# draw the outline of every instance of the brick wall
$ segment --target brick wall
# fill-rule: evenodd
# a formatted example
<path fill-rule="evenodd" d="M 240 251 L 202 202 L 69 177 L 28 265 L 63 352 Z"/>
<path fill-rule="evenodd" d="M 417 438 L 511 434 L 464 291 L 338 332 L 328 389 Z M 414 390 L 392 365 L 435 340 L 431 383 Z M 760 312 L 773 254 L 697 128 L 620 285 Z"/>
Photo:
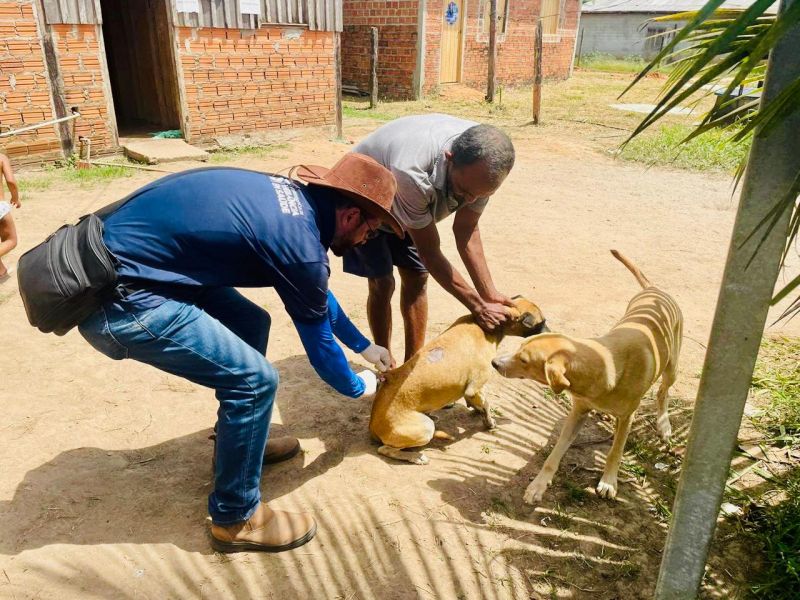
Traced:
<path fill-rule="evenodd" d="M 341 36 L 342 50 L 342 83 L 346 86 L 353 86 L 365 92 L 369 92 L 370 62 L 371 36 L 369 26 L 359 25 L 345 25 Z M 380 89 L 379 94 L 383 94 L 384 90 Z"/>
<path fill-rule="evenodd" d="M 504 35 L 498 32 L 496 72 L 498 84 L 510 85 L 530 83 L 533 78 L 533 67 L 536 21 L 540 12 L 540 0 L 508 0 L 509 10 L 507 29 Z M 464 40 L 462 63 L 462 83 L 482 89 L 486 87 L 488 68 L 488 36 L 483 29 L 484 25 L 482 16 L 486 0 L 468 0 L 466 4 L 466 21 L 463 32 Z M 565 0 L 562 28 L 557 36 L 545 36 L 543 43 L 543 76 L 550 78 L 568 78 L 575 42 L 579 0 Z M 441 39 L 446 0 L 429 0 L 426 28 L 426 62 L 424 91 L 428 93 L 438 85 L 439 73 L 439 47 Z"/>
<path fill-rule="evenodd" d="M 203 28 L 177 28 L 178 45 L 188 108 L 185 132 L 190 142 L 207 141 L 218 135 L 250 131 L 332 124 L 334 119 L 335 86 L 333 57 L 333 34 L 285 27 L 263 27 L 255 31 Z"/>
<path fill-rule="evenodd" d="M 380 98 L 397 99 L 413 98 L 413 82 L 417 56 L 418 0 L 396 0 L 390 1 L 368 0 L 344 0 L 343 11 L 345 27 L 342 36 L 343 83 L 368 91 L 369 80 L 370 26 L 378 27 L 378 64 L 377 71 L 379 94 Z"/>
<path fill-rule="evenodd" d="M 45 69 L 43 52 L 37 35 L 37 22 L 31 1 L 0 2 L 0 125 L 4 131 L 53 119 L 49 81 Z M 59 136 L 54 126 L 6 138 L 0 138 L 0 150 L 10 156 L 16 164 L 42 158 L 57 158 L 61 157 Z"/>
<path fill-rule="evenodd" d="M 428 0 L 426 9 L 425 36 L 425 46 L 423 90 L 423 94 L 429 93 L 438 86 L 439 77 L 441 41 L 445 0 Z"/>
<path fill-rule="evenodd" d="M 55 50 L 63 85 L 64 101 L 68 113 L 72 107 L 77 107 L 82 116 L 75 123 L 75 138 L 76 150 L 78 137 L 83 136 L 91 138 L 91 153 L 113 150 L 115 144 L 113 118 L 109 111 L 109 106 L 104 79 L 101 60 L 105 60 L 99 44 L 98 25 L 82 25 L 60 24 L 50 26 Z"/>
<path fill-rule="evenodd" d="M 543 73 L 545 77 L 554 78 L 565 78 L 569 76 L 575 50 L 580 6 L 580 0 L 566 0 L 564 12 L 557 38 L 549 40 L 545 37 L 543 45 Z"/>

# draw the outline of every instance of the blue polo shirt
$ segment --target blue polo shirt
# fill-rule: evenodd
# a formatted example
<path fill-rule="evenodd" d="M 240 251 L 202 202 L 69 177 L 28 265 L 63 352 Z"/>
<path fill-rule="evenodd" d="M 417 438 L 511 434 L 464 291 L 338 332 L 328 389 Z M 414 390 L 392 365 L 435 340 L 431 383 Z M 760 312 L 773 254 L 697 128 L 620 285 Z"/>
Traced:
<path fill-rule="evenodd" d="M 205 287 L 274 287 L 296 327 L 313 367 L 324 380 L 338 391 L 352 397 L 361 396 L 365 385 L 351 370 L 334 335 L 355 352 L 362 352 L 370 343 L 349 320 L 327 288 L 330 270 L 327 253 L 335 228 L 335 208 L 329 191 L 299 185 L 289 179 L 249 170 L 230 168 L 203 168 L 167 176 L 135 191 L 124 205 L 105 218 L 104 242 L 120 262 L 118 272 L 121 283 L 133 290 L 126 300 L 140 308 L 154 308 L 169 298 L 191 302 L 193 297 Z"/>

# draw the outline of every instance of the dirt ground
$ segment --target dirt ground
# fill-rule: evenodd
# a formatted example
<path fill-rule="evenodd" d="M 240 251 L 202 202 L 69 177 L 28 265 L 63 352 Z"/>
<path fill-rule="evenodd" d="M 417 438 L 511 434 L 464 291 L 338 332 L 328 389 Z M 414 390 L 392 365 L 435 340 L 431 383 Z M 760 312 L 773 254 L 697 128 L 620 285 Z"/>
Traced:
<path fill-rule="evenodd" d="M 669 506 L 678 459 L 663 448 L 644 469 L 650 476 L 622 482 L 617 502 L 600 500 L 592 492 L 609 445 L 609 422 L 594 417 L 567 455 L 544 502 L 536 508 L 522 504 L 522 491 L 544 461 L 568 407 L 532 383 L 492 379 L 488 393 L 498 411 L 499 429 L 489 434 L 463 404 L 440 413 L 439 427 L 455 434 L 457 441 L 429 448 L 430 466 L 400 464 L 378 456 L 368 434 L 369 402 L 340 397 L 316 378 L 277 296 L 270 290 L 247 290 L 245 294 L 270 310 L 274 321 L 267 355 L 282 375 L 272 431 L 300 437 L 304 455 L 265 471 L 261 491 L 275 507 L 312 511 L 319 523 L 317 538 L 303 548 L 277 555 L 212 553 L 207 538 L 206 497 L 211 488 L 211 432 L 217 406 L 210 391 L 132 361 L 115 362 L 92 350 L 75 331 L 62 338 L 40 334 L 28 326 L 14 281 L 0 286 L 0 304 L 3 419 L 0 432 L 0 598 L 315 598 L 362 599 L 649 598 L 654 589 L 666 527 L 659 505 Z M 649 277 L 674 295 L 684 311 L 686 337 L 673 402 L 679 440 L 686 433 L 735 213 L 729 177 L 652 168 L 612 160 L 561 130 L 511 127 L 518 154 L 516 166 L 480 221 L 482 235 L 497 286 L 508 294 L 523 294 L 540 304 L 552 329 L 586 337 L 603 333 L 619 318 L 638 284 L 607 250 L 615 247 L 633 259 Z M 116 199 L 157 176 L 142 172 L 86 190 L 74 186 L 28 193 L 23 209 L 14 213 L 22 240 L 10 261 L 65 222 Z M 351 147 L 329 140 L 329 132 L 305 131 L 285 148 L 262 159 L 240 157 L 234 165 L 274 170 L 302 161 L 328 165 Z M 729 598 L 746 567 L 742 550 L 722 543 L 716 545 L 703 595 Z M 365 281 L 342 274 L 339 260 L 332 257 L 332 290 L 365 333 Z M 465 311 L 431 281 L 430 338 Z M 658 445 L 653 427 L 653 403 L 650 395 L 643 402 L 631 443 Z M 361 119 L 347 121 L 347 138 L 358 140 L 379 124 Z M 441 225 L 445 251 L 460 266 L 446 222 Z M 654 462 L 670 464 L 668 473 L 658 475 Z M 402 356 L 401 337 L 396 330 L 394 352 Z M 782 329 L 800 334 L 797 322 Z"/>

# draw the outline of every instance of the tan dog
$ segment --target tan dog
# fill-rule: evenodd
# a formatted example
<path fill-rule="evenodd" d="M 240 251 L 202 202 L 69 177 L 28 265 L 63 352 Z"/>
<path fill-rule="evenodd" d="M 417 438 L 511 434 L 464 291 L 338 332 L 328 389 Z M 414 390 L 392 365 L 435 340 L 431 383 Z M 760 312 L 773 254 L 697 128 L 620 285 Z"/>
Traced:
<path fill-rule="evenodd" d="M 491 429 L 496 426 L 488 403 L 480 392 L 492 373 L 491 362 L 497 351 L 497 346 L 505 335 L 527 336 L 547 330 L 541 311 L 536 305 L 520 297 L 515 297 L 510 319 L 502 329 L 488 334 L 476 324 L 472 316 L 465 316 L 459 319 L 444 332 L 421 349 L 408 361 L 398 368 L 386 374 L 386 379 L 377 392 L 372 408 L 369 431 L 384 444 L 377 450 L 381 455 L 422 465 L 428 463 L 428 458 L 420 452 L 409 452 L 404 449 L 424 446 L 434 437 L 453 439 L 447 433 L 435 431 L 434 420 L 425 414 L 451 404 L 463 396 L 467 404 L 482 414 L 486 428 Z"/>
<path fill-rule="evenodd" d="M 682 337 L 682 314 L 674 299 L 651 284 L 638 268 L 613 249 L 611 253 L 630 270 L 644 289 L 632 298 L 622 319 L 604 336 L 591 339 L 578 339 L 559 334 L 537 335 L 525 341 L 514 355 L 495 358 L 492 365 L 507 378 L 528 378 L 549 386 L 556 394 L 567 389 L 573 397 L 573 405 L 556 444 L 540 472 L 525 491 L 524 502 L 540 502 L 562 459 L 592 409 L 616 416 L 615 436 L 597 492 L 601 497 L 612 498 L 616 497 L 618 469 L 633 418 L 643 396 L 661 375 L 661 383 L 657 397 L 657 430 L 665 441 L 671 436 L 667 397 L 668 389 L 675 382 Z"/>

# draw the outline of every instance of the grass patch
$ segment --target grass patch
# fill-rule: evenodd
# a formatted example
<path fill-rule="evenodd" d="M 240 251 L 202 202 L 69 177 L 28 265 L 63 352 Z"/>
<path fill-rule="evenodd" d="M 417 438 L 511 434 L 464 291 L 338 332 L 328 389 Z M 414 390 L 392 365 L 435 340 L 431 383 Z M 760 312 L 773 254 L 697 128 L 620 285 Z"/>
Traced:
<path fill-rule="evenodd" d="M 245 157 L 256 158 L 262 158 L 270 155 L 276 151 L 289 148 L 289 143 L 277 143 L 265 145 L 250 145 L 227 148 L 211 152 L 209 161 L 212 163 L 221 163 L 233 161 L 239 158 Z"/>
<path fill-rule="evenodd" d="M 633 476 L 639 480 L 641 480 L 647 477 L 647 473 L 646 469 L 642 466 L 636 463 L 623 460 L 621 466 L 621 470 Z"/>
<path fill-rule="evenodd" d="M 353 101 L 352 105 L 343 104 L 343 117 L 362 119 L 369 119 L 383 121 L 389 121 L 396 118 L 396 114 L 391 114 L 374 109 L 368 108 L 368 103 L 365 103 Z"/>
<path fill-rule="evenodd" d="M 28 195 L 35 192 L 45 191 L 59 184 L 68 183 L 75 184 L 82 188 L 87 188 L 100 183 L 120 178 L 130 177 L 134 174 L 132 170 L 123 166 L 110 166 L 100 165 L 83 169 L 76 168 L 73 160 L 62 166 L 50 166 L 40 172 L 21 174 L 17 177 L 22 199 L 26 200 Z"/>
<path fill-rule="evenodd" d="M 582 503 L 589 499 L 589 494 L 584 487 L 569 480 L 565 480 L 564 484 L 567 490 L 566 495 L 566 500 L 571 503 Z"/>
<path fill-rule="evenodd" d="M 505 500 L 495 497 L 491 497 L 491 505 L 490 512 L 497 514 L 502 515 L 509 518 L 516 518 L 515 512 L 508 504 Z"/>
<path fill-rule="evenodd" d="M 796 464 L 776 475 L 773 470 L 753 469 L 766 483 L 757 489 L 757 494 L 749 490 L 730 490 L 737 503 L 746 506 L 745 517 L 742 524 L 754 548 L 760 547 L 764 556 L 763 567 L 747 582 L 754 597 L 784 600 L 797 597 L 797 591 L 800 587 L 800 464 Z M 800 338 L 784 337 L 772 337 L 763 339 L 752 379 L 752 388 L 755 392 L 761 413 L 751 418 L 754 426 L 766 436 L 765 443 L 790 450 L 785 456 L 792 457 L 793 449 L 800 445 L 800 371 L 797 366 L 800 355 Z"/>
<path fill-rule="evenodd" d="M 580 64 L 578 68 L 603 72 L 626 73 L 639 73 L 649 62 L 639 56 L 616 57 L 607 53 L 593 52 L 585 55 L 580 58 Z M 661 72 L 668 72 L 671 67 L 663 66 L 654 70 Z"/>
<path fill-rule="evenodd" d="M 672 515 L 670 507 L 666 502 L 659 498 L 656 498 L 653 503 L 650 509 L 659 521 L 663 523 L 667 523 L 671 519 Z"/>
<path fill-rule="evenodd" d="M 767 436 L 766 442 L 783 446 L 800 446 L 800 370 L 797 365 L 800 360 L 800 338 L 776 337 L 763 339 L 753 375 L 752 388 L 764 401 L 763 412 L 752 419 L 755 426 Z"/>
<path fill-rule="evenodd" d="M 621 153 L 621 157 L 627 160 L 657 165 L 663 165 L 699 171 L 719 171 L 732 173 L 744 158 L 749 150 L 750 143 L 749 139 L 740 143 L 729 141 L 736 128 L 730 128 L 713 130 L 695 138 L 685 144 L 681 144 L 682 140 L 694 130 L 690 125 L 676 124 L 665 124 L 655 131 L 645 133 L 632 140 Z"/>
<path fill-rule="evenodd" d="M 638 460 L 647 463 L 653 462 L 659 455 L 659 451 L 655 449 L 646 441 L 641 438 L 631 436 L 628 441 L 625 453 L 630 454 Z"/>
<path fill-rule="evenodd" d="M 767 507 L 762 515 L 748 525 L 748 531 L 762 544 L 765 556 L 764 569 L 751 585 L 751 590 L 756 597 L 774 600 L 786 600 L 797 598 L 797 591 L 800 587 L 800 469 L 796 468 L 783 477 L 769 480 L 773 485 L 772 493 L 778 495 L 781 499 L 778 503 Z"/>
<path fill-rule="evenodd" d="M 47 190 L 52 186 L 56 179 L 56 178 L 52 173 L 46 172 L 44 173 L 27 175 L 18 177 L 18 185 L 20 192 L 24 198 L 27 193 Z"/>
<path fill-rule="evenodd" d="M 131 169 L 120 166 L 103 166 L 105 165 L 81 169 L 70 167 L 57 170 L 58 175 L 67 181 L 77 183 L 83 187 L 89 186 L 98 183 L 119 178 L 131 177 L 133 174 Z"/>

